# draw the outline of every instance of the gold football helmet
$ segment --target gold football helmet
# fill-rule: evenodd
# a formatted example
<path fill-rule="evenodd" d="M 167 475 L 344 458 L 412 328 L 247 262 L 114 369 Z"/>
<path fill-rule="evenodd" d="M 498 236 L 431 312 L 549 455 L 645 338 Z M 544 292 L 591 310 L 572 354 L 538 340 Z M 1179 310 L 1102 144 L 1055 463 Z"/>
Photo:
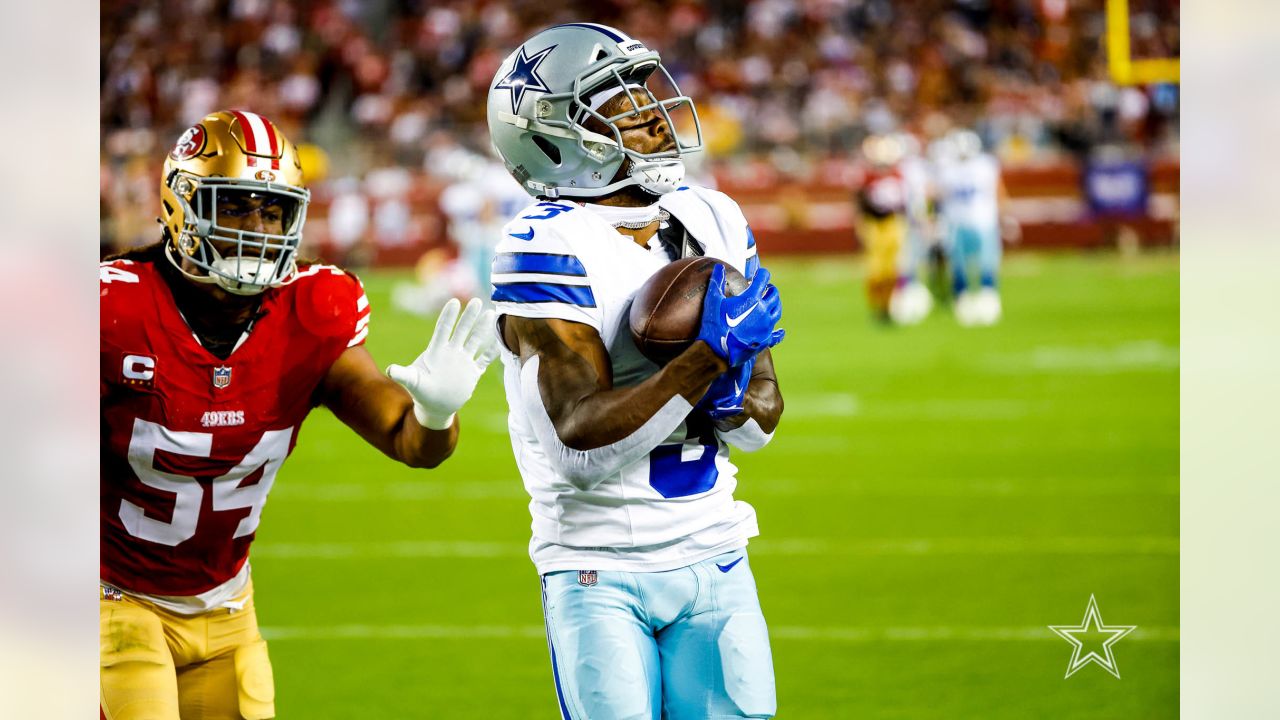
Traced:
<path fill-rule="evenodd" d="M 164 227 L 166 257 L 185 275 L 196 282 L 215 283 L 233 294 L 252 295 L 290 282 L 296 273 L 296 256 L 311 194 L 303 186 L 301 165 L 296 147 L 266 118 L 247 111 L 219 111 L 209 114 L 180 137 L 164 163 L 161 187 L 161 222 Z"/>

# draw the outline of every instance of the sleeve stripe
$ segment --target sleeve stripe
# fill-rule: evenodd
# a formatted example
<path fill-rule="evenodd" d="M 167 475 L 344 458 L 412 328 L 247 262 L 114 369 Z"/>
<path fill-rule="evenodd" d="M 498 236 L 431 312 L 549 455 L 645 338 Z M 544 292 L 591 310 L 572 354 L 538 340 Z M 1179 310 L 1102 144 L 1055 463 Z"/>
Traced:
<path fill-rule="evenodd" d="M 362 311 L 369 306 L 369 302 L 366 294 L 362 293 L 357 302 L 357 312 Z"/>
<path fill-rule="evenodd" d="M 501 253 L 494 258 L 492 270 L 494 274 L 517 273 L 536 273 L 585 277 L 587 273 L 579 259 L 572 255 L 541 253 Z"/>
<path fill-rule="evenodd" d="M 357 332 L 347 346 L 349 348 L 358 344 L 366 338 L 368 334 L 368 327 L 366 327 Z"/>
<path fill-rule="evenodd" d="M 371 318 L 371 314 L 366 314 L 358 320 L 355 326 L 355 330 L 358 331 L 366 328 L 369 324 Z"/>
<path fill-rule="evenodd" d="M 594 296 L 590 287 L 565 285 L 548 283 L 496 283 L 491 299 L 496 302 L 539 303 L 563 303 L 592 308 L 596 307 Z"/>
<path fill-rule="evenodd" d="M 491 281 L 496 284 L 523 283 L 546 283 L 560 285 L 590 285 L 590 279 L 585 276 L 570 276 L 542 273 L 505 273 L 491 275 Z"/>

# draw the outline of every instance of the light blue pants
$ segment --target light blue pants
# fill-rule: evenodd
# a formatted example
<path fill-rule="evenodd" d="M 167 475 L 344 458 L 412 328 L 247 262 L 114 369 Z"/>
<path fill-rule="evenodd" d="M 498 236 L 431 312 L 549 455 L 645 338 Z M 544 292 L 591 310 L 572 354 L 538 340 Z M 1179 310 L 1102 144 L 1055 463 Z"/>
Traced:
<path fill-rule="evenodd" d="M 776 711 L 775 683 L 768 634 L 745 550 L 738 550 L 680 569 L 665 572 L 565 571 L 550 573 L 542 577 L 544 613 L 560 710 L 564 720 L 700 720 L 728 718 L 772 718 Z"/>
<path fill-rule="evenodd" d="M 953 290 L 956 296 L 966 291 L 969 285 L 969 274 L 974 263 L 978 266 L 981 287 L 995 288 L 1002 254 L 1001 238 L 997 227 L 985 227 L 965 225 L 956 225 L 949 229 L 947 238 L 953 279 Z"/>

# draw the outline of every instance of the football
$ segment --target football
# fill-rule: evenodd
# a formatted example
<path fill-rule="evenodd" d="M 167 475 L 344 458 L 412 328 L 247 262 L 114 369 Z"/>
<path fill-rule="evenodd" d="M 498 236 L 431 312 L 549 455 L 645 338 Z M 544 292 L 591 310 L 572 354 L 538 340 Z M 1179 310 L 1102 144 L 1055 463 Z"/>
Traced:
<path fill-rule="evenodd" d="M 736 269 L 716 259 L 705 257 L 695 257 L 674 261 L 654 274 L 639 290 L 633 300 L 629 314 L 629 327 L 636 346 L 644 356 L 661 366 L 678 356 L 695 341 L 699 333 L 704 299 L 713 267 L 719 263 L 725 266 L 725 293 L 730 296 L 743 292 L 748 286 L 747 280 Z"/>

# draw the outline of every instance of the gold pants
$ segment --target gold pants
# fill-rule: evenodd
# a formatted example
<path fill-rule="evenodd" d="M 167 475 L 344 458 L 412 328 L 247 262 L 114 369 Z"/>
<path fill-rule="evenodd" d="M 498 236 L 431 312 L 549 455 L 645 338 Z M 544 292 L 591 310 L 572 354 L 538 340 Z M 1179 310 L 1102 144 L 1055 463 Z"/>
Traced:
<path fill-rule="evenodd" d="M 859 225 L 860 236 L 867 250 L 867 296 L 872 310 L 881 313 L 886 313 L 897 280 L 899 256 L 906 236 L 907 226 L 904 216 L 890 215 L 880 219 L 866 218 Z"/>
<path fill-rule="evenodd" d="M 259 632 L 250 583 L 241 597 L 244 609 L 236 611 L 222 608 L 192 616 L 176 614 L 140 599 L 103 591 L 100 603 L 101 710 L 106 720 L 266 720 L 275 716 L 273 676 L 265 642 Z"/>

